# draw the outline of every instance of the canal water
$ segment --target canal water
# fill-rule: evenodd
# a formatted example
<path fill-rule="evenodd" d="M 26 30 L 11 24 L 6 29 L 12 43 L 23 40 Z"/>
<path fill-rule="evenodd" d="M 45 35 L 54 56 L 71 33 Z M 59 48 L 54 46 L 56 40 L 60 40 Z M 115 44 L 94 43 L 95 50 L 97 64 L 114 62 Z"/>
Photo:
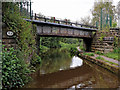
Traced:
<path fill-rule="evenodd" d="M 60 49 L 52 50 L 52 49 L 43 54 L 42 59 L 42 65 L 38 66 L 38 70 L 32 76 L 33 80 L 25 87 L 28 88 L 118 88 L 119 86 L 119 81 L 118 76 L 102 68 L 101 67 L 94 64 L 86 60 L 82 60 L 82 59 L 76 56 L 72 56 L 71 53 L 66 50 L 62 50 Z"/>

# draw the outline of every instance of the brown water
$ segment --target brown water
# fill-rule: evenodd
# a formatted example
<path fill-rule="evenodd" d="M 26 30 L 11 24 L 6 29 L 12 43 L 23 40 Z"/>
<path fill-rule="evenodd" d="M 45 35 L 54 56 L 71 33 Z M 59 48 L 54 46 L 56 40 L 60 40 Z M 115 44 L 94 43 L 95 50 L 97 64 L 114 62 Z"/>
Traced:
<path fill-rule="evenodd" d="M 42 61 L 43 59 L 42 65 L 37 68 L 39 68 L 37 72 L 32 75 L 33 81 L 32 81 L 25 87 L 28 88 L 118 88 L 120 84 L 119 83 L 118 76 L 113 74 L 110 72 L 92 63 L 85 60 L 83 60 L 76 56 L 71 56 L 69 52 L 65 50 L 60 50 L 60 49 L 58 50 L 51 50 L 46 53 L 43 54 Z"/>

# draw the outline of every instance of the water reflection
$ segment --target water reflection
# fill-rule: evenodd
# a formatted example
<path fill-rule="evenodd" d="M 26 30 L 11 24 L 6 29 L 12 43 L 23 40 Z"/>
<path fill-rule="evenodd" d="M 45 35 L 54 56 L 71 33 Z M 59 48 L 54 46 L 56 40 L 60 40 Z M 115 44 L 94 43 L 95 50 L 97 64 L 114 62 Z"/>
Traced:
<path fill-rule="evenodd" d="M 81 66 L 83 62 L 79 57 L 75 56 L 74 55 L 72 59 L 72 57 L 69 52 L 68 52 L 64 50 L 60 50 L 58 49 L 54 50 L 50 49 L 52 50 L 48 51 L 44 54 L 43 53 L 42 60 L 42 64 L 40 68 L 40 74 L 44 74 L 51 73 L 61 70 L 65 70 L 71 68 L 78 67 L 76 66 Z"/>
<path fill-rule="evenodd" d="M 72 59 L 72 64 L 71 62 L 70 68 L 74 68 L 78 66 L 82 66 L 83 64 L 83 60 L 76 56 L 75 55 Z"/>
<path fill-rule="evenodd" d="M 85 60 L 84 61 L 79 58 L 75 56 L 72 57 L 69 52 L 68 52 L 64 50 L 51 50 L 42 55 L 42 60 L 43 60 L 42 64 L 40 68 L 33 76 L 33 81 L 29 83 L 26 87 L 29 88 L 115 88 L 119 86 L 119 80 L 118 76 L 115 75 L 101 67 Z M 75 67 L 77 68 L 74 68 Z M 73 69 L 70 69 L 71 68 Z"/>

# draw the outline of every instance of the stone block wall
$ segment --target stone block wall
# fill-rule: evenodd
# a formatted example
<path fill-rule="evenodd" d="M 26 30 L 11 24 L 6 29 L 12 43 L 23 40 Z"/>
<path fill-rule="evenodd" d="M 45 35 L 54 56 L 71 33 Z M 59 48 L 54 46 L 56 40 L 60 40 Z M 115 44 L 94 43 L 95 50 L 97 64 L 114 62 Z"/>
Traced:
<path fill-rule="evenodd" d="M 113 51 L 114 47 L 114 36 L 118 37 L 119 36 L 118 32 L 119 34 L 119 29 L 110 29 L 110 31 L 106 32 L 101 31 L 97 31 L 95 35 L 94 34 L 91 47 L 91 51 L 96 52 L 94 51 L 99 51 L 103 53 L 105 53 Z M 103 34 L 104 36 L 103 37 L 102 36 Z M 101 40 L 101 36 L 102 38 L 102 39 Z"/>
<path fill-rule="evenodd" d="M 13 47 L 15 50 L 17 45 L 16 43 L 16 39 L 14 38 L 14 34 L 11 36 L 9 36 L 8 37 L 7 32 L 10 31 L 6 26 L 5 24 L 2 24 L 2 44 L 6 46 L 4 47 L 7 48 Z"/>

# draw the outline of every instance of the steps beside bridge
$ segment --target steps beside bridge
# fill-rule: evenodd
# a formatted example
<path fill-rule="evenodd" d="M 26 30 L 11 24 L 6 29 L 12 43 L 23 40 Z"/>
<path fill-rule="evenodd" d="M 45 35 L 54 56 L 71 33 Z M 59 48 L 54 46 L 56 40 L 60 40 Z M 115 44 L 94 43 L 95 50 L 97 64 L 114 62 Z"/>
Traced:
<path fill-rule="evenodd" d="M 106 31 L 97 31 L 93 37 L 93 39 L 91 47 L 91 51 L 96 52 L 94 51 L 99 51 L 103 53 L 105 53 L 113 51 L 114 47 L 115 38 L 119 37 L 119 33 L 118 35 L 119 31 L 120 30 L 116 30 L 112 29 L 113 30 L 109 29 L 111 30 L 104 32 Z"/>

